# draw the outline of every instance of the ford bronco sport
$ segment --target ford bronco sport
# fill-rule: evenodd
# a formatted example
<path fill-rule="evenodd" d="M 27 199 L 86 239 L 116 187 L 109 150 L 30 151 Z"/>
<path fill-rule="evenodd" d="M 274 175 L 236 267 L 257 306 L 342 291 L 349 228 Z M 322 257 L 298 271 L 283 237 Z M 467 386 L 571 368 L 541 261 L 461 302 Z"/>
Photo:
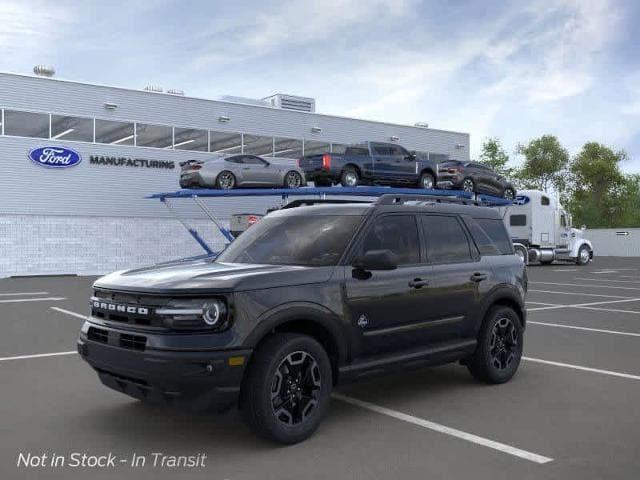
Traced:
<path fill-rule="evenodd" d="M 515 254 L 501 218 L 493 208 L 386 194 L 372 204 L 323 204 L 284 209 L 271 213 L 228 246 L 217 258 L 169 263 L 151 267 L 112 273 L 95 281 L 90 314 L 78 338 L 78 350 L 106 386 L 140 399 L 201 408 L 239 404 L 244 419 L 255 431 L 280 443 L 301 442 L 315 431 L 328 408 L 333 386 L 368 374 L 421 364 L 438 364 L 459 361 L 479 380 L 490 383 L 505 383 L 515 374 L 521 358 L 526 315 L 524 301 L 527 284 L 526 267 Z"/>

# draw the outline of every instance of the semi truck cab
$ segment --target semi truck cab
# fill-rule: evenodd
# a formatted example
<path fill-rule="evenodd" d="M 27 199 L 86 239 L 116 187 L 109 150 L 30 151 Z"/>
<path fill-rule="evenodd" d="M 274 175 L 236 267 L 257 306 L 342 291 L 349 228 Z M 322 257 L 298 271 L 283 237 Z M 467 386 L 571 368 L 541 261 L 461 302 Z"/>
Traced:
<path fill-rule="evenodd" d="M 500 207 L 504 222 L 512 238 L 517 253 L 528 263 L 550 264 L 555 260 L 566 260 L 573 261 L 580 265 L 585 265 L 593 259 L 593 247 L 590 241 L 584 237 L 585 227 L 580 229 L 572 228 L 572 217 L 553 197 L 544 192 L 535 190 L 526 190 L 519 193 L 512 205 Z"/>

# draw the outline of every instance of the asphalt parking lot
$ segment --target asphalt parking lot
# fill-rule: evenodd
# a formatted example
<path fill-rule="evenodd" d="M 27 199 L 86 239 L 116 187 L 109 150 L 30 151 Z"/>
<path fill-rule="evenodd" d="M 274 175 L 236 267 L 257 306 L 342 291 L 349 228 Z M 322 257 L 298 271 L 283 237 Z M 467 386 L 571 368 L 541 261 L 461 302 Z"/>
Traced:
<path fill-rule="evenodd" d="M 210 479 L 407 478 L 502 478 L 625 479 L 637 477 L 640 463 L 640 258 L 599 258 L 587 267 L 564 264 L 529 268 L 529 325 L 525 334 L 525 358 L 516 377 L 507 385 L 489 386 L 476 383 L 462 366 L 454 365 L 410 371 L 397 375 L 374 378 L 340 388 L 332 402 L 331 411 L 315 436 L 301 444 L 280 448 L 253 436 L 234 412 L 223 415 L 191 414 L 143 404 L 103 387 L 91 369 L 74 353 L 76 337 L 86 311 L 92 277 L 17 278 L 0 280 L 0 391 L 0 478 L 206 478 Z M 170 455 L 207 455 L 205 467 L 132 467 L 130 462 L 112 467 L 17 467 L 20 453 L 68 455 L 74 452 L 130 458 L 134 454 L 147 457 L 154 452 Z"/>

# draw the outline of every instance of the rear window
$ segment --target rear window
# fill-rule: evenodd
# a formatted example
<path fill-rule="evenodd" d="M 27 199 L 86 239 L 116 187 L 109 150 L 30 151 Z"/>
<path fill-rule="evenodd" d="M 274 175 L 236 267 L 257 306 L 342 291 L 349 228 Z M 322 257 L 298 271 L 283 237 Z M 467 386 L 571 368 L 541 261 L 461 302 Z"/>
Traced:
<path fill-rule="evenodd" d="M 467 223 L 477 246 L 482 255 L 509 255 L 514 253 L 512 243 L 508 235 L 502 219 L 486 219 L 478 218 L 476 219 L 469 219 Z"/>

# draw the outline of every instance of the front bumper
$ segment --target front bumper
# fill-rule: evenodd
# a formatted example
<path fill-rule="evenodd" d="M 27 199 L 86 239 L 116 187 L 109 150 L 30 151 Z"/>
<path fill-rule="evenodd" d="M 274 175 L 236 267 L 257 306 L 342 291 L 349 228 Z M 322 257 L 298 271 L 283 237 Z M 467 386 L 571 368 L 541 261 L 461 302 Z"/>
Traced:
<path fill-rule="evenodd" d="M 168 350 L 123 348 L 111 339 L 128 333 L 110 329 L 108 340 L 97 341 L 88 337 L 87 332 L 92 323 L 86 322 L 77 342 L 77 349 L 82 358 L 94 368 L 103 384 L 122 393 L 144 400 L 197 410 L 222 409 L 237 401 L 245 369 L 252 351 L 245 349 L 196 351 L 182 350 Z"/>

